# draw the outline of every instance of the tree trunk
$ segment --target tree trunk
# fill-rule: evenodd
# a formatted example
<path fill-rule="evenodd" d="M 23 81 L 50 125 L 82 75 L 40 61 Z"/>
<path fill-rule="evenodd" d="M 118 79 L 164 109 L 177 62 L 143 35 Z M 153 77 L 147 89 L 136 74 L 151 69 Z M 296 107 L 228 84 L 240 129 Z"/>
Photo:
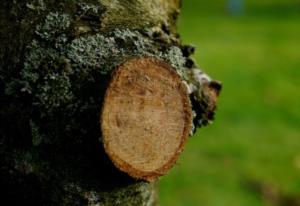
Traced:
<path fill-rule="evenodd" d="M 175 25 L 180 5 L 180 0 L 83 0 L 79 1 L 29 0 L 5 0 L 0 2 L 0 115 L 0 184 L 2 188 L 2 202 L 7 201 L 9 205 L 100 205 L 157 205 L 156 182 L 141 181 L 136 179 L 153 180 L 165 173 L 175 162 L 184 145 L 175 151 L 176 155 L 167 158 L 172 159 L 170 165 L 162 170 L 156 170 L 146 174 L 127 169 L 115 161 L 110 152 L 104 149 L 103 140 L 99 120 L 106 110 L 102 110 L 103 102 L 107 102 L 105 94 L 115 68 L 133 59 L 151 59 L 162 62 L 175 71 L 187 87 L 182 94 L 183 100 L 187 94 L 191 100 L 184 104 L 194 110 L 193 128 L 206 124 L 212 120 L 220 85 L 198 69 L 189 57 L 193 52 L 193 47 L 181 45 Z M 192 123 L 192 119 L 186 116 L 184 124 Z M 188 132 L 193 133 L 191 126 L 187 126 Z M 102 122 L 102 130 L 107 126 Z M 187 134 L 181 138 L 186 139 Z"/>

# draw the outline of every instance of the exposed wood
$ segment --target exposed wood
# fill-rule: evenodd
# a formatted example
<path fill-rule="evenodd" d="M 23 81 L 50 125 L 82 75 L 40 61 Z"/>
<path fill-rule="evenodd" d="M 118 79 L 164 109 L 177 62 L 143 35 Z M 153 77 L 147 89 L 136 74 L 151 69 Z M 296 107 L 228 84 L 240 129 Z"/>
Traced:
<path fill-rule="evenodd" d="M 192 47 L 182 45 L 176 31 L 176 22 L 181 0 L 82 0 L 78 1 L 60 0 L 2 0 L 0 6 L 0 184 L 5 189 L 1 194 L 9 205 L 100 206 L 157 206 L 156 184 L 137 180 L 120 171 L 120 169 L 135 177 L 150 180 L 165 173 L 175 162 L 185 143 L 191 120 L 186 90 L 182 85 L 181 80 L 186 82 L 190 90 L 189 95 L 192 105 L 194 126 L 198 127 L 210 121 L 215 107 L 218 85 L 213 86 L 209 77 L 205 83 L 201 79 L 208 76 L 202 72 L 200 76 L 194 73 L 199 70 L 190 56 L 194 51 Z M 152 57 L 143 61 L 142 68 L 152 65 L 149 70 L 133 67 L 142 78 L 143 86 L 152 86 L 161 94 L 167 93 L 161 100 L 170 106 L 161 105 L 160 98 L 146 99 L 151 94 L 146 90 L 132 97 L 140 101 L 133 101 L 126 91 L 139 93 L 138 88 L 129 85 L 120 87 L 123 96 L 132 101 L 134 105 L 120 104 L 125 110 L 114 109 L 122 114 L 126 112 L 140 114 L 138 106 L 145 105 L 141 111 L 140 122 L 131 121 L 139 127 L 134 127 L 135 140 L 141 132 L 144 138 L 150 138 L 147 143 L 150 147 L 142 145 L 143 141 L 127 142 L 130 147 L 138 146 L 138 164 L 134 161 L 136 157 L 127 157 L 122 153 L 123 161 L 116 161 L 108 151 L 116 151 L 114 146 L 106 144 L 106 154 L 102 144 L 108 139 L 102 136 L 99 120 L 105 94 L 113 69 L 125 62 L 113 76 L 110 86 L 115 82 L 121 85 L 126 81 L 117 81 L 116 76 L 131 74 L 132 70 L 122 69 L 132 57 Z M 123 117 L 109 125 L 128 136 L 131 131 Z M 161 82 L 154 85 L 146 81 L 144 72 L 151 72 L 151 78 Z M 165 121 L 160 121 L 161 117 L 151 113 L 151 109 L 161 112 L 166 110 Z M 108 134 L 116 140 L 117 135 Z M 178 85 L 178 88 L 170 89 L 173 85 Z M 144 132 L 144 128 L 154 133 Z M 167 91 L 158 89 L 159 85 Z M 124 145 L 118 142 L 117 147 Z M 119 94 L 114 93 L 114 99 Z M 182 129 L 182 136 L 178 135 Z M 157 156 L 158 152 L 164 155 Z M 107 97 L 106 102 L 111 102 Z M 108 90 L 113 94 L 114 90 Z M 180 77 L 175 73 L 174 68 Z"/>
<path fill-rule="evenodd" d="M 166 173 L 176 161 L 186 142 L 192 125 L 192 115 L 191 106 L 189 102 L 187 88 L 179 76 L 171 66 L 159 60 L 151 58 L 136 58 L 130 60 L 119 66 L 114 73 L 109 86 L 106 92 L 101 121 L 104 145 L 107 153 L 117 167 L 121 170 L 126 172 L 133 177 L 150 181 Z"/>

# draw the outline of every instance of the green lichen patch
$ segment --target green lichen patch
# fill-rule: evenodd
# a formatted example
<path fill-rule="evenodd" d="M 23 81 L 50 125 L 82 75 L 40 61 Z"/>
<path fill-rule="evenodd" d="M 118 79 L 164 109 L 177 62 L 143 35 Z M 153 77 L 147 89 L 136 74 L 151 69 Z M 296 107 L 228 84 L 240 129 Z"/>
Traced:
<path fill-rule="evenodd" d="M 100 4 L 94 5 L 96 4 L 81 3 L 77 3 L 76 6 L 76 11 L 74 16 L 74 20 L 72 24 L 73 30 L 74 35 L 77 36 L 82 35 L 88 33 L 94 33 L 99 32 L 102 26 L 102 14 L 104 13 L 105 9 Z"/>
<path fill-rule="evenodd" d="M 46 9 L 46 5 L 44 1 L 42 0 L 34 0 L 30 2 L 28 2 L 26 3 L 26 7 L 34 11 L 37 11 L 39 14 L 41 11 L 45 11 Z"/>
<path fill-rule="evenodd" d="M 97 5 L 85 3 L 84 2 L 81 2 L 77 3 L 77 5 L 78 7 L 76 15 L 81 16 L 81 17 L 85 15 L 100 15 L 100 14 L 103 9 L 100 8 L 102 7 L 97 6 Z"/>
<path fill-rule="evenodd" d="M 153 206 L 156 200 L 155 189 L 155 184 L 151 183 L 138 182 L 133 184 L 115 189 L 109 192 L 102 192 L 100 193 L 94 190 L 88 190 L 83 188 L 75 183 L 65 183 L 64 190 L 65 194 L 64 201 L 67 202 L 69 198 L 74 200 L 74 195 L 77 195 L 76 199 L 80 200 L 82 202 L 86 202 L 86 205 L 93 206 L 112 206 L 110 205 L 119 206 L 130 206 L 134 205 L 143 206 Z"/>
<path fill-rule="evenodd" d="M 107 30 L 111 30 L 111 28 L 122 28 L 120 29 L 129 28 L 134 29 L 149 28 L 164 25 L 169 28 L 174 27 L 174 23 L 176 18 L 178 14 L 179 4 L 179 0 L 154 0 L 150 1 L 140 0 L 113 0 L 115 1 L 107 0 L 101 0 L 101 3 L 105 6 L 106 10 L 103 16 L 103 28 Z"/>
<path fill-rule="evenodd" d="M 36 34 L 46 41 L 53 41 L 61 34 L 65 33 L 67 31 L 65 30 L 69 28 L 71 21 L 71 17 L 67 14 L 63 14 L 56 12 L 50 12 L 46 17 L 44 22 L 41 24 L 37 25 L 36 32 Z"/>
<path fill-rule="evenodd" d="M 42 136 L 39 131 L 39 127 L 36 124 L 36 123 L 31 120 L 30 123 L 32 138 L 32 144 L 35 146 L 41 145 L 40 144 L 44 138 L 42 138 Z"/>
<path fill-rule="evenodd" d="M 71 89 L 71 83 L 69 77 L 72 71 L 68 70 L 67 64 L 65 59 L 60 54 L 56 49 L 52 48 L 45 48 L 41 47 L 37 41 L 33 41 L 32 45 L 28 49 L 30 50 L 26 56 L 26 60 L 24 64 L 24 68 L 21 72 L 22 79 L 19 81 L 22 86 L 21 91 L 32 95 L 34 99 L 33 104 L 43 111 L 42 115 L 44 115 L 52 113 L 54 109 L 58 108 L 64 104 L 69 103 L 73 99 L 73 95 Z"/>

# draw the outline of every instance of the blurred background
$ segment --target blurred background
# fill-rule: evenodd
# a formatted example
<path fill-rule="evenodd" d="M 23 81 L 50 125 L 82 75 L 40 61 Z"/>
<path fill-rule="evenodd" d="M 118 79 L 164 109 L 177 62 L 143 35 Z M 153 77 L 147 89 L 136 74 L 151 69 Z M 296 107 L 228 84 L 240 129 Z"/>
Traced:
<path fill-rule="evenodd" d="M 200 67 L 214 78 L 223 82 L 223 90 L 219 99 L 215 122 L 207 127 L 200 129 L 189 141 L 178 163 L 169 174 L 161 179 L 160 188 L 160 201 L 162 206 L 296 206 L 300 205 L 300 0 L 188 0 L 183 0 L 183 6 L 179 23 L 179 31 L 184 42 L 194 44 L 197 48 L 194 57 Z"/>

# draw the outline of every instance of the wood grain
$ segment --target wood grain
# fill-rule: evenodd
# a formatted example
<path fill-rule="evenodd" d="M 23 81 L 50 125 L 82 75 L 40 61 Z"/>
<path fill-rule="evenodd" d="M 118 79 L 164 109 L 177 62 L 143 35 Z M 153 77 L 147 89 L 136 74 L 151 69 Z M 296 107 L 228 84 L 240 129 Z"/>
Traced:
<path fill-rule="evenodd" d="M 159 176 L 164 175 L 175 163 L 183 149 L 191 130 L 192 116 L 191 108 L 188 97 L 187 89 L 179 76 L 171 66 L 159 60 L 152 58 L 134 58 L 121 65 L 116 69 L 106 92 L 104 103 L 101 116 L 101 125 L 105 150 L 115 165 L 118 168 L 133 177 L 150 181 L 155 179 Z"/>

